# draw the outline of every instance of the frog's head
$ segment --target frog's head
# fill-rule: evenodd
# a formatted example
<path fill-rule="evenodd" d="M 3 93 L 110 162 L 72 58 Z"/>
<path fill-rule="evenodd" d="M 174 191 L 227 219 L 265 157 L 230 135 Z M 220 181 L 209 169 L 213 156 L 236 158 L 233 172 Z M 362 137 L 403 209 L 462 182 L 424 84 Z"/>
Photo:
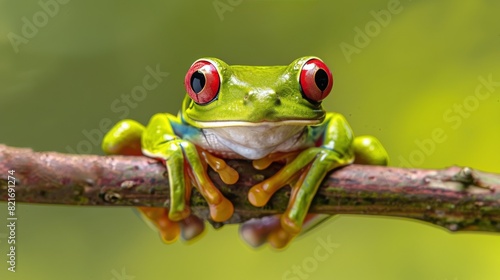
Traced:
<path fill-rule="evenodd" d="M 247 66 L 235 65 L 231 66 L 216 58 L 203 58 L 194 62 L 187 73 L 185 79 L 185 85 L 188 95 L 184 101 L 182 115 L 184 120 L 194 126 L 202 128 L 210 128 L 236 126 L 278 126 L 293 125 L 302 126 L 318 124 L 324 119 L 325 113 L 320 103 L 330 92 L 334 82 L 330 70 L 319 58 L 309 56 L 297 59 L 287 66 Z"/>

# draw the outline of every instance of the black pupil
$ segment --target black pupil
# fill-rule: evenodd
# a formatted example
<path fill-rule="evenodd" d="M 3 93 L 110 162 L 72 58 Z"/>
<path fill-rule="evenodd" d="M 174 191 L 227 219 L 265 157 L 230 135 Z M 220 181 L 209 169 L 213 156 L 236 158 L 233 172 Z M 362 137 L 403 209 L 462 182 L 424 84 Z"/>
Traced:
<path fill-rule="evenodd" d="M 322 91 L 323 91 L 327 88 L 328 84 L 328 77 L 327 73 L 323 69 L 319 69 L 315 74 L 315 82 L 318 88 Z"/>
<path fill-rule="evenodd" d="M 205 79 L 205 75 L 199 71 L 198 71 L 194 73 L 193 73 L 191 77 L 190 84 L 191 82 L 191 87 L 195 93 L 198 93 L 204 88 L 206 80 Z"/>

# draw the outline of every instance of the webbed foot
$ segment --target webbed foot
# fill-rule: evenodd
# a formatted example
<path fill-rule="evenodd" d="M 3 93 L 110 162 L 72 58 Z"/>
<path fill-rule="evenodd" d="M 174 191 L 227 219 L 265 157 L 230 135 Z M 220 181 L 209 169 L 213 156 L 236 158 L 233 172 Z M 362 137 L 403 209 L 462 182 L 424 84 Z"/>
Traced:
<path fill-rule="evenodd" d="M 320 184 L 328 171 L 351 162 L 353 157 L 343 157 L 336 152 L 328 149 L 317 147 L 305 149 L 273 176 L 257 184 L 250 189 L 248 196 L 250 203 L 255 206 L 260 207 L 264 206 L 275 192 L 286 185 L 291 184 L 292 188 L 291 194 L 288 206 L 286 210 L 280 217 L 279 227 L 274 228 L 269 234 L 267 238 L 268 242 L 274 247 L 279 248 L 286 246 L 291 239 L 300 233 L 308 211 L 311 202 Z"/>
<path fill-rule="evenodd" d="M 181 236 L 183 240 L 190 241 L 204 232 L 204 221 L 197 217 L 198 216 L 191 215 L 182 220 L 177 222 L 170 219 L 168 213 L 169 212 L 168 208 L 154 207 L 139 207 L 137 208 L 145 220 L 149 222 L 160 234 L 161 239 L 166 243 L 173 243 Z"/>

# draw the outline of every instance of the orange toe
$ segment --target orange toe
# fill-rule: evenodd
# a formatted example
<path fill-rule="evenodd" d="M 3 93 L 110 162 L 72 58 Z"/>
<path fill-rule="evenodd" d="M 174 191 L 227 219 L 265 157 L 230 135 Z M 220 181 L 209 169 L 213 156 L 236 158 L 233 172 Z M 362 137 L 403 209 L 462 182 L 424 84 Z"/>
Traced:
<path fill-rule="evenodd" d="M 259 170 L 263 170 L 270 166 L 273 162 L 273 159 L 272 159 L 268 157 L 264 157 L 264 158 L 252 161 L 252 164 L 255 169 Z"/>
<path fill-rule="evenodd" d="M 268 239 L 269 244 L 273 247 L 277 249 L 279 249 L 283 248 L 289 244 L 289 243 L 295 235 L 286 232 L 283 228 L 279 227 L 278 228 L 274 230 L 269 234 Z"/>
<path fill-rule="evenodd" d="M 234 184 L 238 181 L 239 177 L 239 173 L 231 167 L 227 165 L 224 159 L 218 158 L 212 155 L 206 151 L 200 149 L 199 152 L 203 159 L 204 158 L 205 162 L 209 164 L 212 169 L 217 172 L 222 180 L 226 184 Z"/>
<path fill-rule="evenodd" d="M 227 199 L 223 197 L 222 196 L 222 200 L 217 204 L 209 204 L 210 212 L 212 219 L 217 222 L 223 222 L 227 220 L 232 216 L 234 211 L 234 207 L 232 203 Z"/>
<path fill-rule="evenodd" d="M 294 235 L 298 234 L 301 230 L 302 229 L 301 226 L 294 222 L 285 214 L 281 216 L 281 226 L 286 232 Z"/>
<path fill-rule="evenodd" d="M 178 238 L 180 234 L 180 227 L 178 223 L 176 222 L 171 221 L 168 217 L 167 213 L 164 213 L 166 214 L 160 217 L 160 218 L 156 220 L 156 224 L 161 236 L 162 240 L 166 243 L 170 243 L 175 242 Z"/>
<path fill-rule="evenodd" d="M 260 184 L 258 184 L 253 187 L 249 190 L 248 197 L 249 202 L 253 205 L 257 207 L 261 207 L 265 205 L 268 201 L 270 199 L 270 195 L 264 190 Z"/>

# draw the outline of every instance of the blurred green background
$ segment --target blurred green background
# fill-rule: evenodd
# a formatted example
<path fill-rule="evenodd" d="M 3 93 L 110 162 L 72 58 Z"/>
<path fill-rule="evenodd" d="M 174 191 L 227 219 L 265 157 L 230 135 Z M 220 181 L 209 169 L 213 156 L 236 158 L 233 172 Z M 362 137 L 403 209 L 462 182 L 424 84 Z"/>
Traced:
<path fill-rule="evenodd" d="M 191 63 L 201 56 L 216 56 L 231 64 L 270 65 L 286 64 L 303 55 L 318 55 L 331 67 L 336 80 L 333 93 L 324 103 L 326 110 L 344 113 L 357 134 L 375 134 L 389 150 L 393 165 L 436 168 L 457 164 L 500 173 L 500 38 L 499 1 L 364 1 L 253 1 L 249 0 L 191 1 L 134 1 L 2 0 L 0 6 L 0 143 L 40 150 L 101 154 L 98 143 L 103 132 L 100 123 L 109 119 L 113 123 L 124 117 L 146 122 L 156 112 L 177 112 L 184 94 L 183 78 Z M 419 279 L 441 280 L 500 279 L 500 234 L 463 233 L 453 234 L 431 225 L 403 219 L 348 215 L 337 216 L 313 232 L 297 240 L 284 251 L 275 251 L 267 247 L 254 251 L 240 241 L 236 226 L 228 226 L 216 231 L 212 229 L 201 239 L 192 244 L 177 243 L 167 246 L 129 208 L 72 207 L 18 204 L 17 251 L 17 273 L 8 272 L 6 261 L 6 226 L 0 227 L 0 279 L 104 279 L 108 280 L 179 279 Z M 147 67 L 170 73 L 155 88 L 139 98 L 126 99 L 147 74 Z M 318 259 L 313 252 L 327 240 L 337 245 L 325 258 Z M 428 140 L 436 129 L 445 134 L 443 141 Z M 7 205 L 0 202 L 0 220 L 6 221 Z"/>

